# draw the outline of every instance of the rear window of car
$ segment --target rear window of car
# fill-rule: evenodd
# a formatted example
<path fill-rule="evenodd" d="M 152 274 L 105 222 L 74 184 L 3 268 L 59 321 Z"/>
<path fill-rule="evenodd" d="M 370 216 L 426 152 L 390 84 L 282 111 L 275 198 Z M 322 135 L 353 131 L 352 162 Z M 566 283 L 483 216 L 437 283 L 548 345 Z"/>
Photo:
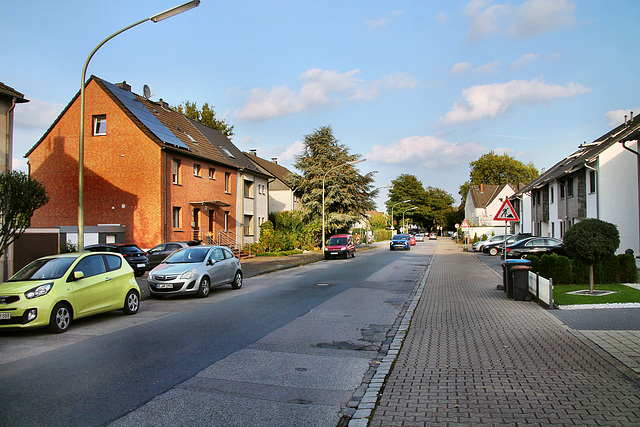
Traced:
<path fill-rule="evenodd" d="M 123 253 L 139 253 L 143 252 L 136 246 L 121 246 L 120 248 L 120 252 Z"/>

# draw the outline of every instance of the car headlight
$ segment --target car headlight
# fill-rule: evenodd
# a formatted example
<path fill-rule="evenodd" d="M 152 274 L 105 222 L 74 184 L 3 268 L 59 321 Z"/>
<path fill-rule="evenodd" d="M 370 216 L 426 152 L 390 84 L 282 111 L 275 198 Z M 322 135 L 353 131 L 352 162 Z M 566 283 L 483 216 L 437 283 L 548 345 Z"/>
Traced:
<path fill-rule="evenodd" d="M 49 283 L 47 283 L 36 287 L 25 292 L 25 296 L 27 299 L 31 299 L 42 296 L 46 295 L 51 290 L 53 286 L 53 282 Z"/>
<path fill-rule="evenodd" d="M 196 268 L 194 268 L 184 273 L 180 276 L 180 279 L 184 279 L 187 280 L 192 278 L 196 273 Z"/>

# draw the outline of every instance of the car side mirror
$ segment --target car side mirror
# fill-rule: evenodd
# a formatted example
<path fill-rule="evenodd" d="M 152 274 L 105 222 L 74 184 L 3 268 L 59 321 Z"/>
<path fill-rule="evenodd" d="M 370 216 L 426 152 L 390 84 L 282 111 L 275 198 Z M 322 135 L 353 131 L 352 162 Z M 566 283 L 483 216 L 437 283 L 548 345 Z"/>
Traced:
<path fill-rule="evenodd" d="M 216 261 L 213 259 L 208 259 L 206 264 L 209 265 L 214 265 Z"/>
<path fill-rule="evenodd" d="M 74 271 L 73 275 L 74 279 L 74 280 L 78 280 L 84 278 L 84 273 L 81 271 Z"/>

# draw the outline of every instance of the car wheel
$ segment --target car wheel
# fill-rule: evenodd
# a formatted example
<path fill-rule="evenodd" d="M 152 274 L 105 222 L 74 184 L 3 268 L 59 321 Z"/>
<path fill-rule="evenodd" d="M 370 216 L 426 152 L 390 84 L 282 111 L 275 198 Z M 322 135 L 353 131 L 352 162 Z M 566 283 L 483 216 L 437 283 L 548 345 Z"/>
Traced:
<path fill-rule="evenodd" d="M 124 314 L 129 315 L 133 315 L 138 312 L 140 303 L 140 299 L 138 294 L 135 290 L 131 290 L 126 294 L 123 310 Z"/>
<path fill-rule="evenodd" d="M 356 254 L 355 249 L 352 255 L 352 258 L 355 258 Z"/>
<path fill-rule="evenodd" d="M 493 247 L 489 249 L 489 254 L 492 256 L 496 256 L 498 253 L 498 249 L 494 247 Z"/>
<path fill-rule="evenodd" d="M 200 285 L 198 289 L 197 296 L 201 298 L 205 298 L 209 295 L 210 287 L 210 281 L 208 277 L 204 276 L 201 280 Z"/>
<path fill-rule="evenodd" d="M 232 283 L 232 288 L 235 289 L 239 289 L 242 287 L 243 281 L 242 274 L 239 270 L 238 272 L 236 272 L 234 279 Z"/>
<path fill-rule="evenodd" d="M 68 304 L 62 302 L 55 305 L 50 315 L 49 330 L 54 333 L 62 333 L 67 331 L 70 325 L 71 321 L 71 310 Z"/>

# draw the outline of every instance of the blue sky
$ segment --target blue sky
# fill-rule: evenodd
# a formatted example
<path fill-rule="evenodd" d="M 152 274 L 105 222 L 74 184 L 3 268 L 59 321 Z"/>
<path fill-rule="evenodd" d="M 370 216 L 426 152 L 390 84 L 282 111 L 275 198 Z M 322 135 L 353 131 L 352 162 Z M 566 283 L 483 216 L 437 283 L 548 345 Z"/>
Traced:
<path fill-rule="evenodd" d="M 358 166 L 363 173 L 376 170 L 376 186 L 384 187 L 402 173 L 414 174 L 425 185 L 444 189 L 458 200 L 459 186 L 469 178 L 469 162 L 490 151 L 507 154 L 542 171 L 573 152 L 584 141 L 591 141 L 618 125 L 631 110 L 640 114 L 639 56 L 636 47 L 640 0 L 585 0 L 357 1 L 202 1 L 199 7 L 158 23 L 146 22 L 112 39 L 99 50 L 89 64 L 88 72 L 114 83 L 126 80 L 139 95 L 147 83 L 155 100 L 161 98 L 173 106 L 187 100 L 213 105 L 217 113 L 235 127 L 234 143 L 243 150 L 257 149 L 261 158 L 277 157 L 282 165 L 290 167 L 301 150 L 303 138 L 320 126 L 331 125 L 337 140 L 368 160 Z M 31 102 L 17 106 L 15 113 L 14 168 L 26 170 L 24 156 L 80 88 L 82 66 L 93 48 L 109 35 L 133 23 L 183 2 L 179 0 L 112 0 L 108 2 L 35 0 L 0 4 L 0 50 L 3 60 L 0 81 L 24 94 Z M 381 210 L 388 193 L 383 189 L 376 203 Z"/>

